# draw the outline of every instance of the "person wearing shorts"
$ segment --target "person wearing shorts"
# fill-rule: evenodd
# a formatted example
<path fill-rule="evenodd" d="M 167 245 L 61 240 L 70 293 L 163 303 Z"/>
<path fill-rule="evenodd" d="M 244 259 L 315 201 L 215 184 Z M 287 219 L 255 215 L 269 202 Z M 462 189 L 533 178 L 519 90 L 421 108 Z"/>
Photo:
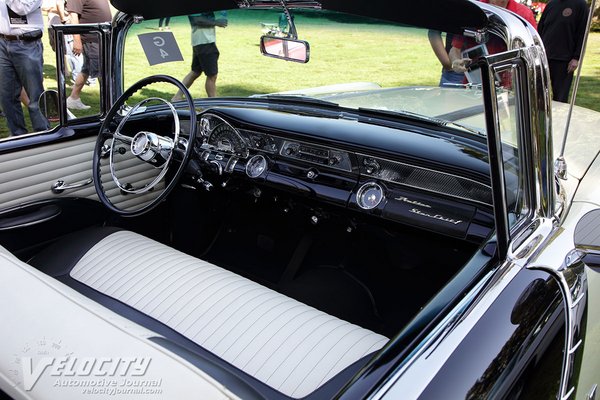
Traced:
<path fill-rule="evenodd" d="M 83 54 L 84 59 L 81 71 L 77 76 L 70 95 L 67 99 L 67 108 L 72 109 L 83 110 L 91 108 L 80 100 L 80 94 L 88 78 L 93 78 L 97 77 L 100 71 L 100 57 L 99 50 L 98 35 L 94 34 L 84 34 L 80 35 L 73 35 L 73 44 L 72 51 L 74 55 Z M 112 18 L 108 2 L 108 0 L 67 0 L 66 9 L 70 17 L 70 23 L 74 24 L 83 23 L 92 23 L 109 22 Z"/>
<path fill-rule="evenodd" d="M 192 28 L 192 40 L 193 52 L 191 70 L 183 79 L 182 83 L 188 88 L 204 73 L 206 77 L 205 88 L 208 97 L 216 97 L 216 83 L 218 72 L 218 64 L 219 52 L 216 43 L 216 26 L 222 27 L 226 27 L 228 22 L 224 15 L 217 20 L 213 12 L 205 12 L 207 13 L 196 14 L 188 16 L 190 24 Z M 177 101 L 182 100 L 183 94 L 179 90 L 172 100 Z"/>
<path fill-rule="evenodd" d="M 96 41 L 92 41 L 83 43 L 83 63 L 81 69 L 81 74 L 87 75 L 87 78 L 95 78 L 99 76 L 100 66 L 99 43 Z"/>

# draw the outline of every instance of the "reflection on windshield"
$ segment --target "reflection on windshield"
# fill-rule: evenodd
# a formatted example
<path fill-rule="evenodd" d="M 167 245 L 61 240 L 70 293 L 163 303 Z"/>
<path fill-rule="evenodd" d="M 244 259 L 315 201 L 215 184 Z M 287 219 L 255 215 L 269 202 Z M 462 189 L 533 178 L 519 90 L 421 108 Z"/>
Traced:
<path fill-rule="evenodd" d="M 127 37 L 125 56 L 125 87 L 142 77 L 165 71 L 183 80 L 195 99 L 211 96 L 211 77 L 219 73 L 214 82 L 214 94 L 218 97 L 247 97 L 270 94 L 293 95 L 296 102 L 320 100 L 346 108 L 379 110 L 388 113 L 397 113 L 405 116 L 416 115 L 435 123 L 442 121 L 449 126 L 479 135 L 485 131 L 483 112 L 483 99 L 480 85 L 466 76 L 478 73 L 470 70 L 449 78 L 442 55 L 449 57 L 449 47 L 457 38 L 442 32 L 434 32 L 375 20 L 316 10 L 294 10 L 294 17 L 299 39 L 310 42 L 311 60 L 306 64 L 284 61 L 262 56 L 259 50 L 260 39 L 266 27 L 278 27 L 281 14 L 278 10 L 250 10 L 246 9 L 170 18 L 168 34 L 173 34 L 184 60 L 153 66 L 148 64 L 138 37 L 158 28 L 159 20 L 149 20 L 132 26 Z M 180 99 L 180 94 L 164 93 L 175 101 Z M 485 54 L 485 47 L 479 46 L 479 54 Z M 471 56 L 476 53 L 473 49 L 464 53 Z"/>

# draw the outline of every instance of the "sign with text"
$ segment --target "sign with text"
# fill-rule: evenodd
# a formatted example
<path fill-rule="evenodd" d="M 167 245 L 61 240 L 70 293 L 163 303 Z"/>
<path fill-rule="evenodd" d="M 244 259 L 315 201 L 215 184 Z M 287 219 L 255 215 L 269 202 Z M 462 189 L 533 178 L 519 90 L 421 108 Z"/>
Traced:
<path fill-rule="evenodd" d="M 154 65 L 164 63 L 178 61 L 183 61 L 183 57 L 174 36 L 172 32 L 157 32 L 153 33 L 146 33 L 138 35 L 142 47 L 150 65 Z"/>

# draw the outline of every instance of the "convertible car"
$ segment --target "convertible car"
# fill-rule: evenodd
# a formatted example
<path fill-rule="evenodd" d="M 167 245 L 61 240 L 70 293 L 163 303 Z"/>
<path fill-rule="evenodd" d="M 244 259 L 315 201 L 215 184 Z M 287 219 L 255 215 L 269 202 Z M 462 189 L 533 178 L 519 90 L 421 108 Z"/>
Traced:
<path fill-rule="evenodd" d="M 0 394 L 17 399 L 145 398 L 152 399 L 485 399 L 595 399 L 600 378 L 600 174 L 599 113 L 553 101 L 544 47 L 534 27 L 512 12 L 478 1 L 216 0 L 187 1 L 111 0 L 117 14 L 107 23 L 55 26 L 57 90 L 44 93 L 40 101 L 53 129 L 0 140 Z M 204 97 L 204 74 L 189 88 L 180 81 L 190 70 L 192 47 L 188 14 L 209 13 L 229 20 L 226 28 L 215 28 L 219 52 L 218 97 Z M 94 106 L 88 110 L 67 110 L 64 50 L 73 34 L 85 34 L 100 44 L 101 73 L 97 89 L 85 88 L 82 99 Z M 441 67 L 427 38 L 438 35 L 450 46 L 463 42 L 463 54 L 473 54 L 462 82 L 439 87 Z M 261 36 L 261 26 L 287 20 L 286 31 Z M 171 17 L 170 30 L 158 30 L 158 18 Z"/>

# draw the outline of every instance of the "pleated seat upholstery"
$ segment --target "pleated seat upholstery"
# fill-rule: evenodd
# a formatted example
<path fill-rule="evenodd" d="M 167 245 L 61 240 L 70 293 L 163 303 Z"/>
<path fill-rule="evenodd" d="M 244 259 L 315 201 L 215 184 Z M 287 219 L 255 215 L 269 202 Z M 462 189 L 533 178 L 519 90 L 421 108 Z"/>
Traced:
<path fill-rule="evenodd" d="M 389 340 L 385 337 L 327 314 L 231 272 L 180 252 L 147 238 L 128 231 L 118 231 L 99 241 L 80 259 L 70 273 L 72 278 L 157 320 L 250 375 L 288 396 L 299 398 L 309 394 L 345 368 L 365 356 L 379 349 Z"/>

